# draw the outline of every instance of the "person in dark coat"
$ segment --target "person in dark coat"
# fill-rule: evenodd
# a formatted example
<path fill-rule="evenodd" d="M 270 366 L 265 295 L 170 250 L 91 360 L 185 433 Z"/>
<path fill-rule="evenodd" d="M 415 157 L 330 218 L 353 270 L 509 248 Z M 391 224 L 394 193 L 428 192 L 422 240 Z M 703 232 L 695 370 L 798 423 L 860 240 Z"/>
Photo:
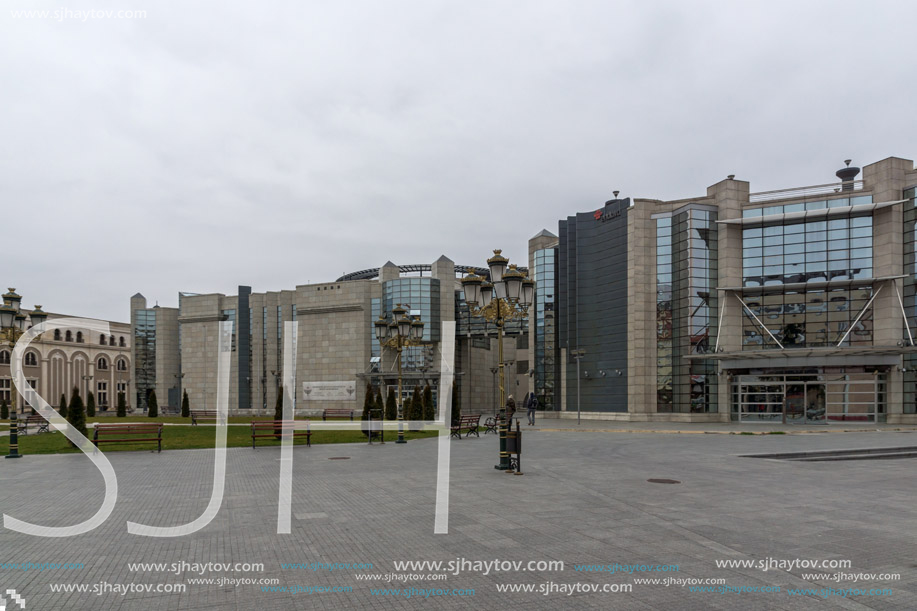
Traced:
<path fill-rule="evenodd" d="M 514 414 L 516 410 L 516 404 L 514 399 L 512 395 L 509 395 L 506 404 L 506 408 L 507 426 L 510 427 L 512 426 L 512 419 Z"/>
<path fill-rule="evenodd" d="M 535 423 L 535 414 L 537 406 L 537 399 L 534 393 L 532 393 L 527 396 L 526 404 L 525 405 L 527 410 L 528 424 L 533 426 Z"/>

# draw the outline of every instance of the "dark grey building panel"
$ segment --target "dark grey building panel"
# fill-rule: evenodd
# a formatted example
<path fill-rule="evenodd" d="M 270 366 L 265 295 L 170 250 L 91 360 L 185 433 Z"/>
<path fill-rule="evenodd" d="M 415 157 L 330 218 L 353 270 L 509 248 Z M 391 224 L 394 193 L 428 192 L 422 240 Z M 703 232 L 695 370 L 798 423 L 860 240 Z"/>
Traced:
<path fill-rule="evenodd" d="M 245 286 L 238 286 L 238 301 L 236 318 L 238 389 L 238 409 L 251 409 L 251 339 L 250 335 L 251 323 L 250 301 L 251 287 Z"/>
<path fill-rule="evenodd" d="M 560 222 L 558 274 L 560 344 L 562 348 L 586 350 L 581 364 L 580 395 L 582 411 L 605 412 L 627 412 L 628 403 L 627 390 L 627 211 L 631 200 L 611 200 L 599 211 L 578 214 Z M 567 410 L 575 410 L 577 399 L 577 378 L 575 362 L 568 358 L 567 375 Z"/>

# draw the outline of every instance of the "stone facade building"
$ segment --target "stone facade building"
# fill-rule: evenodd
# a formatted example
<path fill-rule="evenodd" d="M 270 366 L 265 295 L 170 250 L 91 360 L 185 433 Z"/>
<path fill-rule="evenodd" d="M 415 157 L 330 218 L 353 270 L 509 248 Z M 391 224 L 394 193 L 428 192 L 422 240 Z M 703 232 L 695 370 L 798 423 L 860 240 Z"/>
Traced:
<path fill-rule="evenodd" d="M 252 292 L 250 287 L 240 286 L 237 295 L 180 293 L 178 308 L 149 308 L 140 294 L 131 299 L 137 355 L 135 375 L 149 388 L 157 388 L 157 396 L 174 398 L 164 403 L 178 407 L 180 391 L 187 391 L 192 409 L 216 409 L 216 395 L 219 322 L 231 321 L 233 325 L 229 402 L 232 413 L 273 414 L 282 381 L 285 323 L 297 321 L 295 409 L 299 415 L 316 415 L 326 408 L 362 409 L 367 382 L 378 390 L 397 386 L 396 352 L 380 347 L 373 324 L 400 303 L 425 323 L 423 345 L 407 348 L 402 352 L 403 392 L 406 396 L 417 385 L 431 384 L 435 398 L 440 376 L 442 321 L 456 321 L 454 368 L 456 391 L 463 410 L 488 414 L 495 412 L 497 354 L 495 328 L 481 319 L 469 317 L 461 294 L 460 275 L 474 268 L 458 266 L 444 256 L 431 264 L 397 265 L 390 262 L 380 267 L 347 274 L 332 282 L 302 285 L 291 290 Z M 510 324 L 504 343 L 504 360 L 510 365 L 506 391 L 520 398 L 529 390 L 528 324 Z M 311 391 L 319 386 L 338 388 L 342 394 L 335 397 Z"/>
<path fill-rule="evenodd" d="M 132 405 L 129 389 L 131 382 L 131 339 L 130 325 L 107 320 L 109 332 L 104 334 L 84 328 L 55 329 L 44 333 L 30 344 L 24 356 L 23 371 L 27 381 L 52 407 L 59 408 L 62 395 L 69 402 L 73 389 L 77 388 L 85 404 L 90 391 L 94 393 L 97 409 L 103 412 L 116 409 L 118 392 L 124 392 L 128 408 Z M 10 369 L 10 362 L 13 345 L 7 336 L 0 344 L 0 400 L 6 400 L 9 406 L 14 398 L 17 406 L 21 410 L 25 404 L 20 395 L 14 392 Z M 19 312 L 27 317 L 23 329 L 31 328 L 31 310 L 20 308 Z M 63 314 L 47 312 L 47 319 L 72 318 Z M 4 297 L 7 304 L 9 294 L 19 299 L 13 288 Z"/>

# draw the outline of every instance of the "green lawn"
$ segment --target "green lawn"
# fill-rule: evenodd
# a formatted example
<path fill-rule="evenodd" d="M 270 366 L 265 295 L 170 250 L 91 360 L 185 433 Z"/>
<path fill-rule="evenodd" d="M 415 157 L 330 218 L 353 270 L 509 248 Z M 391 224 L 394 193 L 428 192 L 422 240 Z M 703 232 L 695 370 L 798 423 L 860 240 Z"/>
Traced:
<path fill-rule="evenodd" d="M 204 426 L 186 427 L 166 426 L 163 430 L 163 450 L 209 448 L 215 445 L 215 426 Z M 78 452 L 60 432 L 19 435 L 19 452 L 24 455 L 33 454 L 49 454 Z M 314 430 L 311 437 L 312 444 L 348 443 L 366 443 L 366 438 L 360 431 Z M 243 426 L 232 426 L 227 428 L 227 447 L 251 447 L 251 428 Z M 104 452 L 119 451 L 155 450 L 156 446 L 155 442 L 137 443 L 103 444 L 102 448 Z M 405 432 L 405 438 L 409 440 L 436 436 L 436 431 Z M 280 445 L 280 440 L 260 438 L 257 447 Z M 8 454 L 9 437 L 0 437 L 0 454 L 4 455 Z M 397 431 L 385 431 L 385 442 L 394 442 L 397 437 Z M 305 445 L 305 439 L 295 439 L 295 445 Z M 159 420 L 161 419 L 138 418 L 143 421 Z M 105 422 L 114 421 L 104 418 Z M 167 422 L 173 419 L 162 419 Z M 122 422 L 126 419 L 117 419 Z"/>

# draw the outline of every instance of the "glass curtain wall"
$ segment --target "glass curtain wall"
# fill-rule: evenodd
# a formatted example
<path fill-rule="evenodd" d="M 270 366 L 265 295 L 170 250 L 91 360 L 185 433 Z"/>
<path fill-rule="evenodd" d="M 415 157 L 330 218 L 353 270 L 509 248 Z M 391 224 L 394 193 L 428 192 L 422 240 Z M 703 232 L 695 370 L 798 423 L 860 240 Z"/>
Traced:
<path fill-rule="evenodd" d="M 858 281 L 872 278 L 872 216 L 859 216 L 798 223 L 769 225 L 743 229 L 743 287 L 774 287 L 773 291 L 765 289 L 745 296 L 748 307 L 785 348 L 802 347 L 825 347 L 835 345 L 843 338 L 872 295 L 872 286 L 867 286 L 809 290 L 785 290 L 783 284 L 845 280 Z M 743 350 L 780 348 L 746 310 L 743 325 Z M 841 345 L 872 345 L 872 314 L 870 310 L 859 320 Z"/>
<path fill-rule="evenodd" d="M 715 323 L 717 307 L 716 284 L 718 263 L 716 213 L 708 210 L 689 209 L 669 217 L 656 219 L 657 247 L 657 412 L 717 412 L 716 370 L 714 361 L 686 357 L 707 354 L 715 343 Z"/>
<path fill-rule="evenodd" d="M 672 362 L 673 358 L 672 345 L 672 288 L 673 278 L 672 255 L 672 217 L 656 218 L 656 338 L 657 412 L 673 412 L 672 373 Z"/>
<path fill-rule="evenodd" d="M 536 291 L 534 313 L 529 312 L 535 326 L 534 390 L 542 408 L 553 411 L 556 374 L 555 369 L 556 332 L 555 319 L 555 273 L 556 249 L 550 248 L 534 252 Z"/>
<path fill-rule="evenodd" d="M 382 309 L 390 321 L 392 309 L 399 304 L 408 309 L 411 316 L 419 316 L 424 323 L 423 342 L 440 342 L 440 280 L 435 278 L 401 278 L 384 282 Z M 433 365 L 432 360 L 423 346 L 405 348 L 402 352 L 402 367 L 411 370 Z"/>
<path fill-rule="evenodd" d="M 142 410 L 146 410 L 148 394 L 155 388 L 156 364 L 156 325 L 155 310 L 151 309 L 136 310 L 134 330 L 135 370 L 136 374 L 135 389 L 137 396 L 137 404 Z"/>

